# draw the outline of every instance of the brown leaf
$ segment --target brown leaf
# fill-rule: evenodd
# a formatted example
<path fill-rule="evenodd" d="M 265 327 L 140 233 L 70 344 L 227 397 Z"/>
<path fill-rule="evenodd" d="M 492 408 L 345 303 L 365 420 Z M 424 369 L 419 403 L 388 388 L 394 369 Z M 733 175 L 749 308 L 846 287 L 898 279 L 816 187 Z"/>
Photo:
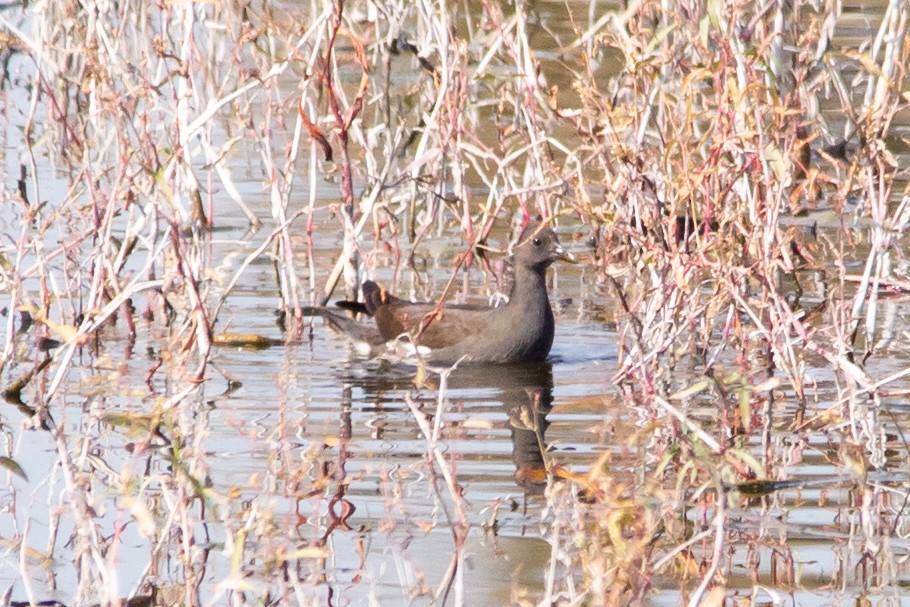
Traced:
<path fill-rule="evenodd" d="M 20 465 L 14 459 L 4 456 L 0 456 L 0 466 L 10 472 L 28 482 L 28 477 Z"/>
<path fill-rule="evenodd" d="M 312 122 L 303 107 L 302 102 L 298 107 L 298 112 L 311 137 L 322 147 L 324 157 L 327 162 L 333 162 L 333 152 L 331 146 L 317 125 Z"/>

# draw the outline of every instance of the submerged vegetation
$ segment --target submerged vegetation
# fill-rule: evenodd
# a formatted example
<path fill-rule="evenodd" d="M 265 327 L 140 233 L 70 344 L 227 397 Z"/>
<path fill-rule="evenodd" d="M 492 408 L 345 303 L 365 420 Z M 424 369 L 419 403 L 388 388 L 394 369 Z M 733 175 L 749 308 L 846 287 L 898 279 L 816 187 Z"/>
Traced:
<path fill-rule="evenodd" d="M 553 377 L 500 390 L 532 401 L 532 414 L 508 413 L 540 450 L 538 466 L 519 470 L 520 482 L 540 488 L 535 523 L 549 548 L 538 587 L 502 580 L 512 604 L 642 604 L 662 592 L 670 603 L 719 606 L 735 595 L 751 602 L 788 603 L 787 592 L 824 589 L 847 604 L 869 595 L 898 601 L 906 578 L 910 452 L 905 435 L 910 366 L 900 304 L 908 290 L 903 230 L 910 219 L 907 171 L 910 107 L 906 3 L 886 2 L 870 17 L 835 2 L 582 3 L 260 2 L 8 2 L 0 8 L 0 82 L 5 120 L 0 278 L 4 294 L 0 385 L 9 404 L 3 411 L 3 555 L 13 597 L 47 598 L 33 571 L 52 558 L 73 571 L 60 599 L 76 604 L 332 604 L 337 559 L 367 561 L 371 534 L 444 530 L 451 561 L 441 578 L 402 575 L 399 600 L 425 604 L 464 604 L 471 534 L 495 534 L 500 507 L 470 498 L 447 443 L 450 386 L 459 370 L 423 370 L 394 388 L 426 450 L 412 470 L 380 470 L 384 512 L 353 526 L 350 489 L 368 473 L 349 464 L 351 387 L 346 385 L 334 434 L 295 426 L 282 415 L 278 428 L 237 428 L 270 445 L 259 477 L 226 481 L 211 472 L 206 384 L 243 382 L 218 369 L 220 347 L 277 348 L 307 343 L 314 329 L 311 308 L 348 295 L 379 266 L 423 299 L 440 297 L 415 259 L 442 236 L 461 243 L 446 271 L 452 292 L 530 217 L 550 219 L 581 254 L 586 292 L 599 301 L 598 323 L 616 326 L 618 359 L 603 371 L 604 392 L 636 420 L 627 436 L 614 428 L 613 444 L 566 465 L 543 445 Z M 842 502 L 828 529 L 844 546 L 823 574 L 804 580 L 791 546 L 804 536 L 784 523 L 791 504 Z M 268 264 L 282 338 L 242 335 L 244 286 Z M 432 514 L 410 513 L 400 485 L 421 480 Z M 145 556 L 125 582 L 119 559 L 126 536 Z M 793 472 L 806 460 L 824 462 L 838 471 L 828 479 Z M 28 471 L 36 443 L 50 450 L 51 471 Z M 746 569 L 749 585 L 731 583 L 735 565 Z M 367 586 L 351 602 L 378 601 Z M 471 513 L 491 507 L 483 526 Z"/>

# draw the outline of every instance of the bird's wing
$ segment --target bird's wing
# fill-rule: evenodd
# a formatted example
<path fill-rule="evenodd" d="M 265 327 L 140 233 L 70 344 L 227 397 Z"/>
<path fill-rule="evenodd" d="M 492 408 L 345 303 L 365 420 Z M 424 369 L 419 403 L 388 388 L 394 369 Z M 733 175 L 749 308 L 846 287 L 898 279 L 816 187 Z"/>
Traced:
<path fill-rule="evenodd" d="M 380 332 L 388 339 L 393 339 L 406 332 L 417 337 L 417 344 L 432 349 L 440 349 L 461 343 L 490 329 L 490 316 L 494 309 L 484 306 L 474 306 L 466 305 L 442 307 L 433 319 L 427 318 L 436 308 L 436 304 L 428 303 L 409 303 L 396 305 L 386 305 L 376 310 L 375 316 Z M 426 326 L 420 329 L 421 322 Z"/>

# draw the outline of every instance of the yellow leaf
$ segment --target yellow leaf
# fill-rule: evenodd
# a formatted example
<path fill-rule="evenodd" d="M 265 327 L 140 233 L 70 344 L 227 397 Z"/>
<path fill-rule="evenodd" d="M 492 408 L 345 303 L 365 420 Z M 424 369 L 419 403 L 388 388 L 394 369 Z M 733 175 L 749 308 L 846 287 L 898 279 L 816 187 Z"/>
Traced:
<path fill-rule="evenodd" d="M 670 396 L 670 400 L 676 401 L 688 398 L 704 391 L 712 385 L 711 380 L 703 380 L 696 383 L 689 387 L 677 392 Z"/>
<path fill-rule="evenodd" d="M 479 418 L 472 417 L 465 420 L 460 425 L 465 428 L 478 429 L 489 429 L 493 428 L 493 424 L 491 420 Z"/>
<path fill-rule="evenodd" d="M 782 181 L 786 178 L 788 178 L 790 173 L 788 165 L 789 163 L 785 160 L 784 156 L 778 147 L 771 142 L 764 148 L 764 155 L 765 159 L 777 178 Z"/>
<path fill-rule="evenodd" d="M 138 530 L 141 536 L 146 539 L 154 538 L 157 530 L 157 526 L 154 518 L 145 503 L 139 500 L 133 499 L 130 504 L 130 513 L 138 524 Z"/>
<path fill-rule="evenodd" d="M 320 559 L 327 558 L 329 554 L 328 550 L 324 547 L 314 546 L 309 546 L 282 554 L 281 559 L 286 561 L 304 559 Z"/>
<path fill-rule="evenodd" d="M 750 388 L 752 392 L 769 392 L 775 389 L 781 385 L 781 380 L 778 378 L 771 378 L 753 386 Z"/>
<path fill-rule="evenodd" d="M 281 345 L 282 341 L 254 334 L 230 333 L 223 333 L 213 336 L 213 343 L 216 345 L 232 347 L 242 347 L 258 349 L 262 349 L 277 345 Z"/>
<path fill-rule="evenodd" d="M 36 323 L 45 324 L 59 340 L 69 344 L 79 338 L 81 344 L 88 339 L 86 335 L 80 335 L 77 327 L 69 325 L 58 323 L 47 318 L 43 312 L 35 307 L 30 305 L 19 306 L 18 310 L 29 313 L 33 318 Z"/>

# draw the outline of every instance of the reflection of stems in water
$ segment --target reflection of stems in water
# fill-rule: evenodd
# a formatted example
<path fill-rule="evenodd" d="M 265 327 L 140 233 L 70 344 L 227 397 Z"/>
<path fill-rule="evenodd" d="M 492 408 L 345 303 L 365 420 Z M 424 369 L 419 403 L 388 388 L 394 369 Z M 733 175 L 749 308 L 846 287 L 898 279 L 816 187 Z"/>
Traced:
<path fill-rule="evenodd" d="M 338 451 L 338 458 L 334 473 L 335 491 L 329 502 L 328 513 L 331 520 L 322 538 L 325 542 L 337 527 L 347 531 L 351 528 L 346 521 L 355 512 L 355 507 L 346 497 L 347 488 L 346 465 L 349 456 L 348 447 L 352 434 L 352 421 L 351 417 L 352 409 L 352 392 L 350 384 L 345 384 L 342 393 Z M 341 512 L 336 511 L 336 506 L 341 506 Z"/>
<path fill-rule="evenodd" d="M 37 410 L 24 402 L 21 397 L 21 392 L 35 376 L 47 368 L 53 359 L 49 355 L 43 359 L 34 367 L 17 380 L 4 389 L 2 393 L 3 398 L 15 406 L 25 415 L 31 417 L 37 414 Z M 49 429 L 44 420 L 41 420 L 42 428 L 46 430 Z"/>
<path fill-rule="evenodd" d="M 455 367 L 440 373 L 440 384 L 437 397 L 437 406 L 434 418 L 434 425 L 431 430 L 426 414 L 422 412 L 410 393 L 406 395 L 405 399 L 427 443 L 426 459 L 429 466 L 429 472 L 433 480 L 432 486 L 453 536 L 455 547 L 455 553 L 443 579 L 436 591 L 436 600 L 444 604 L 454 583 L 456 594 L 456 605 L 464 604 L 464 547 L 469 527 L 461 489 L 457 482 L 453 473 L 453 466 L 447 461 L 437 445 L 440 435 L 445 409 L 448 377 Z M 454 507 L 454 513 L 449 510 L 437 483 L 437 471 L 442 474 Z"/>
<path fill-rule="evenodd" d="M 545 429 L 548 424 L 546 418 L 552 406 L 552 391 L 545 392 L 530 392 L 528 395 L 531 401 L 530 416 L 532 420 L 532 428 L 538 447 L 544 471 L 549 476 L 552 472 L 555 459 L 549 451 L 545 439 Z"/>
<path fill-rule="evenodd" d="M 698 607 L 707 588 L 711 584 L 723 558 L 727 534 L 725 525 L 726 521 L 726 512 L 727 492 L 719 489 L 716 501 L 716 509 L 713 522 L 715 529 L 713 550 L 710 565 L 697 589 L 690 598 L 688 607 Z"/>

